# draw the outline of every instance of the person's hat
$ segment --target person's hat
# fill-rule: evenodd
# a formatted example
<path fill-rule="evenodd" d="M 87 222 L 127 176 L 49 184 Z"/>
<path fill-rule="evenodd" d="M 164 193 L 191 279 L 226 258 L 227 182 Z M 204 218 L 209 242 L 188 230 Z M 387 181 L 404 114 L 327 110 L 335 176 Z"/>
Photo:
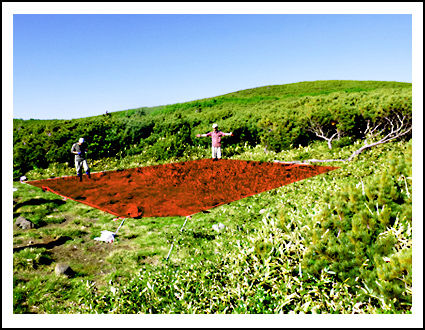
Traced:
<path fill-rule="evenodd" d="M 84 138 L 80 138 L 79 141 L 81 143 L 85 142 L 84 141 Z"/>
<path fill-rule="evenodd" d="M 219 126 L 217 124 L 213 124 L 212 127 L 213 128 L 217 128 Z"/>

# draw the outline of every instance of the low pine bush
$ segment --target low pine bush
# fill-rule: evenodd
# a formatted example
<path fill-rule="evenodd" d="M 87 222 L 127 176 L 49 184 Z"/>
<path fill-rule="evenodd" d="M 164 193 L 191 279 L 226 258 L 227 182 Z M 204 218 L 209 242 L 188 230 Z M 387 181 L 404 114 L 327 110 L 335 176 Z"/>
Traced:
<path fill-rule="evenodd" d="M 411 236 L 412 214 L 411 172 L 412 168 L 412 147 L 410 142 L 403 156 L 397 158 L 393 155 L 389 155 L 388 167 L 381 173 L 376 173 L 365 182 L 361 181 L 357 186 L 348 185 L 331 195 L 328 191 L 320 200 L 321 210 L 312 220 L 311 226 L 312 230 L 305 232 L 307 250 L 303 260 L 303 268 L 309 273 L 316 276 L 326 267 L 337 274 L 338 278 L 353 287 L 361 288 L 359 292 L 380 300 L 382 304 L 402 309 L 411 304 L 412 268 Z M 401 237 L 410 237 L 407 241 Z"/>

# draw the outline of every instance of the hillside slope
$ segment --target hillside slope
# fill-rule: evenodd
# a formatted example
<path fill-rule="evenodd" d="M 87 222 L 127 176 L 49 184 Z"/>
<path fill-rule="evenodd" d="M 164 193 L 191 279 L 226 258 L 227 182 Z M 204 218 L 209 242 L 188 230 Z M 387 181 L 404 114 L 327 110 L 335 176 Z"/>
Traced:
<path fill-rule="evenodd" d="M 97 160 L 107 157 L 115 157 L 120 158 L 145 152 L 147 157 L 154 158 L 159 161 L 182 156 L 195 147 L 206 148 L 210 145 L 207 139 L 196 139 L 196 134 L 210 132 L 212 123 L 217 123 L 221 130 L 234 133 L 233 137 L 225 138 L 225 145 L 231 153 L 238 146 L 255 146 L 259 144 L 271 151 L 286 150 L 299 145 L 305 146 L 319 138 L 308 129 L 311 119 L 323 125 L 323 129 L 330 129 L 332 123 L 343 134 L 346 144 L 348 138 L 359 138 L 359 132 L 363 131 L 368 120 L 374 120 L 393 110 L 411 113 L 412 101 L 412 87 L 411 83 L 363 81 L 316 81 L 282 85 L 267 86 L 239 91 L 216 97 L 188 102 L 150 108 L 141 108 L 125 110 L 92 117 L 69 120 L 13 120 L 14 179 L 34 168 L 47 168 L 52 162 L 67 163 L 73 167 L 73 156 L 69 151 L 73 143 L 83 136 L 89 144 L 91 160 Z"/>
<path fill-rule="evenodd" d="M 13 233 L 14 297 L 13 301 L 15 313 L 302 313 L 370 314 L 375 313 L 412 313 L 412 136 L 406 135 L 399 139 L 368 149 L 352 161 L 338 164 L 339 169 L 197 213 L 187 220 L 177 217 L 126 218 L 114 244 L 93 241 L 104 230 L 116 231 L 118 223 L 108 214 L 78 202 L 67 200 L 29 185 L 14 182 L 13 223 L 21 216 L 33 222 L 34 228 L 27 230 L 14 227 Z M 215 121 L 223 131 L 234 131 L 234 137 L 224 138 L 224 158 L 259 161 L 317 159 L 345 159 L 364 144 L 364 132 L 368 126 L 394 114 L 412 118 L 412 84 L 384 82 L 323 81 L 255 88 L 197 101 L 151 108 L 141 108 L 74 120 L 30 121 L 14 120 L 14 178 L 23 173 L 31 180 L 75 174 L 70 147 L 82 135 L 90 144 L 89 162 L 93 171 L 115 170 L 210 157 L 210 139 L 196 139 L 196 134 L 208 132 Z M 332 134 L 339 133 L 330 150 L 327 142 L 311 132 L 312 124 Z M 56 277 L 55 265 L 67 262 L 76 273 L 70 277 Z M 222 222 L 227 228 L 218 234 L 212 227 Z"/>

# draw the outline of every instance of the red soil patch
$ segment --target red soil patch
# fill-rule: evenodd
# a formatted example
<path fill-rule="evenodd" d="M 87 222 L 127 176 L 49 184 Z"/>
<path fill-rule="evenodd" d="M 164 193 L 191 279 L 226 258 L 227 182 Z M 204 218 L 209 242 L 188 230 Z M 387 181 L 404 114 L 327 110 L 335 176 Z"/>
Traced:
<path fill-rule="evenodd" d="M 293 165 L 252 161 L 230 160 L 221 160 L 214 162 L 209 159 L 113 171 L 93 173 L 90 181 L 85 175 L 81 183 L 76 176 L 27 182 L 30 184 L 102 210 L 120 217 L 153 217 L 186 216 L 285 185 L 336 169 L 338 167 L 303 165 Z"/>

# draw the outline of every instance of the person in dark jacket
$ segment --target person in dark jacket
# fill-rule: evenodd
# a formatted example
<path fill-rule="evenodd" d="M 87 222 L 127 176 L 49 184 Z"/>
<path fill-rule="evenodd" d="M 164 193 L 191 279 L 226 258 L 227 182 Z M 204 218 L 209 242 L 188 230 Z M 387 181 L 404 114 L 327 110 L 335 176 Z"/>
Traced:
<path fill-rule="evenodd" d="M 84 138 L 80 138 L 78 142 L 73 144 L 72 148 L 71 149 L 71 153 L 75 154 L 75 164 L 78 178 L 81 183 L 82 179 L 82 167 L 84 167 L 84 169 L 89 179 L 91 178 L 90 174 L 90 170 L 87 163 L 86 157 L 85 155 L 88 150 L 87 151 L 87 146 L 84 140 Z"/>

